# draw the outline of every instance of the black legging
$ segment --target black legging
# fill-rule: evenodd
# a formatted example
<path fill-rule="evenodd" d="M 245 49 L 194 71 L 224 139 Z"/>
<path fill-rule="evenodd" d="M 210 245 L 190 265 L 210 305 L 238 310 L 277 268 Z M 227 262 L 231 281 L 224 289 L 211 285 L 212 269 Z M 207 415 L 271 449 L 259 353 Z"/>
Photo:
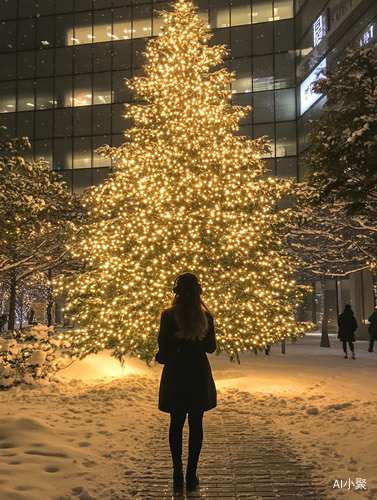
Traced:
<path fill-rule="evenodd" d="M 346 355 L 347 353 L 347 341 L 343 341 L 343 349 L 345 353 Z M 354 352 L 354 346 L 352 341 L 348 341 L 348 342 L 351 352 Z"/>
<path fill-rule="evenodd" d="M 203 438 L 203 411 L 188 412 L 189 434 L 189 454 L 187 468 L 188 472 L 195 474 L 197 464 L 202 446 Z M 183 428 L 186 418 L 186 413 L 181 411 L 177 412 L 171 412 L 171 417 L 169 433 L 169 442 L 174 468 L 180 469 L 182 466 L 182 434 Z"/>

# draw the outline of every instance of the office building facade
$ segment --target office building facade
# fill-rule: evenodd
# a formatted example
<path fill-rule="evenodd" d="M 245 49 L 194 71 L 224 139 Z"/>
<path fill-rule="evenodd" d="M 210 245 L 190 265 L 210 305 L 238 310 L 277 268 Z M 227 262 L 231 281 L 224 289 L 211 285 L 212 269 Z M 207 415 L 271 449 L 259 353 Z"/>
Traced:
<path fill-rule="evenodd" d="M 28 136 L 33 148 L 27 155 L 29 159 L 44 157 L 63 177 L 72 192 L 80 194 L 88 186 L 102 182 L 110 172 L 111 162 L 93 152 L 105 143 L 116 147 L 123 142 L 123 131 L 126 127 L 123 104 L 132 98 L 123 79 L 142 74 L 143 52 L 150 37 L 157 36 L 163 23 L 157 12 L 170 8 L 167 2 L 140 0 L 0 0 L 0 125 L 6 126 L 11 136 Z M 319 69 L 339 58 L 346 48 L 366 44 L 376 36 L 377 2 L 371 0 L 195 0 L 201 16 L 213 32 L 211 43 L 228 45 L 230 53 L 224 62 L 227 68 L 236 73 L 236 81 L 231 85 L 234 105 L 252 105 L 254 111 L 242 121 L 240 133 L 253 138 L 268 135 L 272 141 L 272 155 L 266 158 L 271 174 L 282 177 L 302 179 L 305 173 L 299 168 L 298 157 L 307 147 L 308 120 L 319 116 L 322 99 L 311 91 Z M 343 297 L 351 297 L 344 287 Z"/>

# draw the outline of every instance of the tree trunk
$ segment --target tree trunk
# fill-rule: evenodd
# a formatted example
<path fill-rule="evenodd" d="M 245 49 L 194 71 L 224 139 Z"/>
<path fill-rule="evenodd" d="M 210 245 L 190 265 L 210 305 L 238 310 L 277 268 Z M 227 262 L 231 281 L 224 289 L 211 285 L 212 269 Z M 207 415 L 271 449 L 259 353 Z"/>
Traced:
<path fill-rule="evenodd" d="M 15 320 L 16 298 L 16 290 L 17 282 L 14 273 L 12 273 L 11 280 L 10 290 L 9 307 L 9 309 L 8 330 L 14 330 L 15 324 Z"/>
<path fill-rule="evenodd" d="M 48 287 L 47 307 L 47 325 L 49 328 L 52 324 L 52 310 L 54 303 L 53 293 L 51 284 L 52 278 L 52 272 L 50 269 L 48 272 L 49 288 Z"/>
<path fill-rule="evenodd" d="M 327 321 L 326 306 L 326 292 L 325 279 L 324 277 L 321 281 L 322 292 L 323 298 L 323 305 L 322 326 L 322 331 L 320 347 L 330 347 L 330 343 L 328 333 L 327 325 L 328 325 Z"/>

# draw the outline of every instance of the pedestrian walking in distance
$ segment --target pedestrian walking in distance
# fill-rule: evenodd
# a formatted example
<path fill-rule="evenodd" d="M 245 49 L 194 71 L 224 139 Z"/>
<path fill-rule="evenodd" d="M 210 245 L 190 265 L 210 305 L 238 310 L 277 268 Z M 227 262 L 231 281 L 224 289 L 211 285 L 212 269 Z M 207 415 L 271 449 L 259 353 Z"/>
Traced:
<path fill-rule="evenodd" d="M 355 339 L 355 333 L 358 327 L 358 325 L 353 312 L 350 305 L 348 303 L 345 307 L 344 312 L 339 315 L 338 322 L 339 329 L 338 332 L 338 337 L 343 344 L 343 349 L 345 354 L 344 358 L 348 358 L 347 351 L 347 342 L 349 346 L 352 353 L 352 359 L 355 359 L 354 345 Z"/>
<path fill-rule="evenodd" d="M 213 353 L 216 348 L 216 343 L 213 318 L 208 308 L 201 298 L 202 290 L 198 277 L 191 273 L 185 273 L 178 276 L 175 281 L 173 290 L 174 296 L 170 306 L 161 313 L 160 331 L 158 337 L 159 350 L 155 359 L 164 366 L 161 378 L 159 393 L 159 410 L 170 414 L 169 442 L 173 465 L 173 480 L 174 488 L 183 488 L 182 439 L 182 433 L 184 424 L 188 415 L 189 433 L 188 459 L 186 473 L 186 489 L 195 489 L 199 483 L 199 478 L 197 474 L 197 467 L 203 439 L 203 413 L 217 406 L 216 390 L 209 362 L 206 353 Z"/>
<path fill-rule="evenodd" d="M 377 338 L 377 306 L 376 306 L 374 311 L 368 320 L 370 324 L 368 328 L 369 338 L 370 343 L 369 344 L 368 352 L 373 352 L 374 343 Z"/>

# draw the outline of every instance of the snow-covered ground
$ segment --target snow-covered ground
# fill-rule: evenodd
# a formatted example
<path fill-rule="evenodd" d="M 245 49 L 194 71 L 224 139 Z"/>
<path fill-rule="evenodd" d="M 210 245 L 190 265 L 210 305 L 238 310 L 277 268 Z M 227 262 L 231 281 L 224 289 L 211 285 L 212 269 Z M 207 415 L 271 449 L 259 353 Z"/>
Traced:
<path fill-rule="evenodd" d="M 158 382 L 162 367 L 158 365 L 150 368 L 137 359 L 129 359 L 123 368 L 105 352 L 72 365 L 60 373 L 60 381 L 48 383 L 41 381 L 33 386 L 22 385 L 0 393 L 0 500 L 72 500 L 111 499 L 121 493 L 127 497 L 135 471 L 149 467 L 151 439 L 168 420 L 168 415 L 157 411 Z M 269 356 L 248 353 L 241 356 L 241 365 L 230 363 L 225 355 L 209 355 L 220 396 L 230 391 L 238 402 L 237 410 L 261 416 L 276 423 L 277 428 L 289 434 L 298 455 L 313 466 L 324 479 L 329 496 L 350 500 L 358 498 L 377 499 L 377 353 L 367 353 L 367 341 L 356 342 L 356 360 L 344 359 L 339 341 L 330 335 L 331 348 L 321 348 L 319 334 L 309 334 L 294 345 L 287 343 L 285 355 L 281 354 L 281 346 L 274 346 Z M 360 480 L 365 480 L 367 490 L 355 489 Z M 252 404 L 243 397 L 244 391 L 253 393 Z M 332 488 L 338 481 L 339 488 Z"/>

